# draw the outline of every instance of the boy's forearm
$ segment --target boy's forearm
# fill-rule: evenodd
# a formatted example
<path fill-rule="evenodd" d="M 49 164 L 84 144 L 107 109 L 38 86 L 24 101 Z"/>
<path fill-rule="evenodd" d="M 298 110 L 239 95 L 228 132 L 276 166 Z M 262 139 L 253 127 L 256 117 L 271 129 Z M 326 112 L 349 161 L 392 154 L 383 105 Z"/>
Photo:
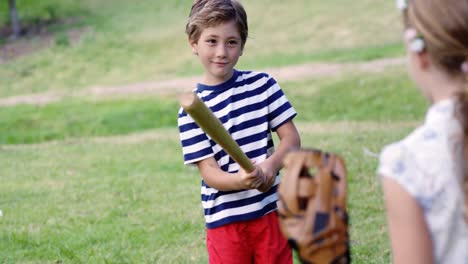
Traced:
<path fill-rule="evenodd" d="M 277 172 L 283 167 L 283 162 L 284 158 L 288 152 L 292 150 L 299 149 L 300 147 L 300 140 L 298 136 L 287 136 L 282 138 L 278 146 L 273 155 L 268 158 L 267 160 L 271 165 L 273 169 Z"/>
<path fill-rule="evenodd" d="M 275 183 L 276 177 L 279 171 L 282 167 L 284 158 L 289 151 L 300 148 L 300 140 L 297 134 L 293 133 L 287 136 L 282 136 L 280 139 L 280 143 L 276 151 L 268 158 L 263 162 L 259 165 L 262 169 L 265 176 L 264 180 L 265 179 L 259 189 L 261 192 L 265 192 L 269 190 Z"/>
<path fill-rule="evenodd" d="M 206 184 L 215 189 L 222 191 L 227 191 L 238 190 L 242 189 L 242 187 L 237 174 L 231 173 L 226 172 L 220 169 L 215 160 L 204 160 L 199 162 L 198 165 L 201 175 Z"/>
<path fill-rule="evenodd" d="M 265 162 L 268 162 L 273 169 L 277 172 L 282 168 L 283 164 L 283 160 L 287 153 L 292 150 L 299 149 L 301 145 L 300 139 L 299 135 L 295 126 L 291 121 L 279 128 L 277 132 L 280 139 L 280 141 L 276 150 Z"/>

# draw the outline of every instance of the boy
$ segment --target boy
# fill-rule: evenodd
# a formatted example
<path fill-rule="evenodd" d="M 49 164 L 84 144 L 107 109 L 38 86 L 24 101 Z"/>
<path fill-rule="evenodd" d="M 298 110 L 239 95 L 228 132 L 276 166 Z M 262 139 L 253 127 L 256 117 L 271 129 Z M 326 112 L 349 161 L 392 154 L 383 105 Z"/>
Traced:
<path fill-rule="evenodd" d="M 194 90 L 219 119 L 244 152 L 256 164 L 256 168 L 251 174 L 243 170 L 213 141 L 196 125 L 191 117 L 181 109 L 179 113 L 178 124 L 185 164 L 196 164 L 202 177 L 201 199 L 204 210 L 207 231 L 206 242 L 210 263 L 292 263 L 292 254 L 286 240 L 281 235 L 277 219 L 277 187 L 283 158 L 288 151 L 300 147 L 300 138 L 292 119 L 296 116 L 296 112 L 289 102 L 274 79 L 264 73 L 234 70 L 234 67 L 242 53 L 248 34 L 247 15 L 241 4 L 235 0 L 196 0 L 192 7 L 186 28 L 189 44 L 194 54 L 198 56 L 204 68 L 204 77 Z M 278 148 L 274 149 L 271 131 L 277 133 L 280 140 Z"/>

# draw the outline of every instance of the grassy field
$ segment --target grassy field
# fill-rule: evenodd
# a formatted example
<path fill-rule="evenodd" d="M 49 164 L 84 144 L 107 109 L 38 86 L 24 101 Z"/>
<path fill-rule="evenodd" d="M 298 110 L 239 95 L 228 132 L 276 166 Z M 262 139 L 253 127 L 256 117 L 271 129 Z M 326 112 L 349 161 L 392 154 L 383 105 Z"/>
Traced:
<path fill-rule="evenodd" d="M 82 1 L 62 0 L 29 1 L 18 0 L 19 10 L 24 9 L 25 19 L 34 20 L 34 16 L 47 20 L 50 16 L 48 10 L 52 9 L 56 17 L 60 20 L 62 14 L 76 22 L 52 28 L 57 40 L 51 48 L 0 66 L 0 77 L 2 87 L 0 97 L 48 91 L 77 91 L 92 85 L 107 85 L 127 83 L 145 80 L 161 80 L 201 73 L 197 61 L 190 52 L 184 32 L 186 20 L 192 0 L 153 1 L 149 0 L 127 1 L 86 0 Z M 289 65 L 311 61 L 359 61 L 390 56 L 401 56 L 403 51 L 400 43 L 398 13 L 394 10 L 392 2 L 380 0 L 366 0 L 357 2 L 349 0 L 324 2 L 303 0 L 292 0 L 285 2 L 278 0 L 244 1 L 249 14 L 250 34 L 244 54 L 240 61 L 240 68 L 258 68 Z M 64 33 L 74 28 L 85 29 L 79 41 L 72 45 L 62 45 Z M 1 1 L 0 10 L 6 10 L 6 1 Z"/>
<path fill-rule="evenodd" d="M 29 134 L 37 144 L 25 144 L 17 137 L 18 142 L 0 146 L 0 173 L 2 180 L 0 187 L 0 207 L 5 215 L 0 218 L 0 261 L 8 263 L 41 263 L 59 260 L 74 263 L 206 263 L 202 212 L 199 202 L 199 178 L 197 171 L 183 166 L 176 130 L 172 120 L 158 128 L 144 131 L 144 124 L 153 118 L 157 122 L 156 114 L 145 110 L 145 103 L 128 101 L 129 108 L 119 107 L 119 102 L 102 102 L 97 105 L 76 102 L 77 124 L 68 126 L 66 116 L 54 119 L 46 114 L 74 110 L 75 106 L 60 108 L 62 104 L 54 104 L 28 112 L 25 106 L 2 109 L 16 116 L 14 110 L 25 119 L 37 114 L 40 118 L 35 128 L 15 127 L 14 123 L 6 125 L 10 130 Z M 365 155 L 365 149 L 376 153 L 386 144 L 403 136 L 421 119 L 425 103 L 414 89 L 392 84 L 391 79 L 403 80 L 401 72 L 374 76 L 351 76 L 332 79 L 284 83 L 285 90 L 300 113 L 297 120 L 304 146 L 320 148 L 338 152 L 345 157 L 349 172 L 349 205 L 351 220 L 351 234 L 355 263 L 389 263 L 389 249 L 383 212 L 379 181 L 375 174 L 377 159 Z M 116 119 L 107 124 L 102 122 L 86 123 L 91 113 L 105 116 L 113 112 L 105 112 L 107 104 L 114 106 Z M 133 132 L 127 136 L 116 126 L 128 124 L 129 117 L 140 111 L 146 115 L 133 129 L 130 125 L 124 129 Z M 56 126 L 58 135 L 54 142 L 46 141 L 40 134 L 54 129 L 47 126 Z M 408 101 L 397 105 L 397 94 L 404 94 Z M 175 119 L 176 113 L 175 108 L 171 114 L 164 114 Z M 73 127 L 76 134 L 68 134 Z M 408 80 L 402 82 L 409 86 Z"/>
<path fill-rule="evenodd" d="M 4 215 L 0 220 L 0 259 L 2 263 L 51 263 L 58 260 L 68 263 L 206 263 L 202 212 L 199 202 L 199 177 L 196 171 L 183 168 L 175 128 L 155 130 L 152 138 L 128 140 L 109 139 L 100 141 L 91 139 L 72 142 L 60 142 L 52 144 L 2 147 L 0 153 L 2 184 L 0 188 L 0 202 Z M 383 143 L 396 139 L 406 132 L 408 128 L 382 128 L 372 132 L 358 134 L 340 131 L 330 134 L 322 132 L 302 131 L 304 145 L 326 148 L 341 153 L 346 159 L 350 176 L 349 203 L 354 263 L 389 263 L 389 251 L 378 180 L 375 175 L 376 159 L 363 155 L 362 145 L 372 150 L 378 150 Z"/>
<path fill-rule="evenodd" d="M 34 93 L 59 92 L 65 95 L 62 100 L 42 106 L 20 105 L 0 107 L 0 211 L 0 263 L 207 263 L 204 236 L 204 223 L 199 195 L 200 178 L 196 169 L 184 167 L 176 128 L 177 102 L 175 94 L 162 97 L 142 94 L 124 98 L 96 98 L 85 95 L 78 97 L 73 95 L 90 87 L 148 81 L 157 81 L 200 74 L 200 68 L 188 49 L 183 31 L 191 0 L 152 1 L 56 0 L 17 0 L 25 23 L 32 23 L 36 20 L 73 20 L 48 28 L 55 39 L 53 45 L 38 52 L 0 64 L 0 98 Z M 325 78 L 310 78 L 285 82 L 278 80 L 299 114 L 296 119 L 304 147 L 315 147 L 337 152 L 345 157 L 349 173 L 349 208 L 351 223 L 352 252 L 354 263 L 390 263 L 390 253 L 379 180 L 376 175 L 377 159 L 368 152 L 378 153 L 383 146 L 404 136 L 422 119 L 427 104 L 406 76 L 405 67 L 392 67 L 383 73 L 348 72 Z M 349 1 L 258 0 L 243 1 L 250 16 L 250 37 L 238 68 L 260 69 L 312 62 L 361 62 L 379 58 L 399 57 L 403 55 L 398 14 L 389 1 L 377 0 Z M 77 43 L 66 42 L 67 32 L 76 28 L 86 29 Z M 0 25 L 7 23 L 6 16 L 0 15 Z M 6 10 L 6 1 L 2 1 L 0 10 Z M 10 44 L 8 40 L 1 40 L 0 46 Z M 40 41 L 35 37 L 27 42 Z"/>

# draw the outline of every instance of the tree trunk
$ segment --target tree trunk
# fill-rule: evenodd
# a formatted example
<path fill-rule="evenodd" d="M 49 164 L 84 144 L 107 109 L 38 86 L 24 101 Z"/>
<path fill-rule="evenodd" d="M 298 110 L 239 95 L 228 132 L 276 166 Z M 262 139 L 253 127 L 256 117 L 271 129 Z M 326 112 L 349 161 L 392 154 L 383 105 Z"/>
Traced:
<path fill-rule="evenodd" d="M 15 0 L 8 0 L 11 18 L 12 36 L 14 38 L 15 38 L 19 37 L 21 33 L 21 28 L 18 13 L 16 7 L 16 5 Z"/>

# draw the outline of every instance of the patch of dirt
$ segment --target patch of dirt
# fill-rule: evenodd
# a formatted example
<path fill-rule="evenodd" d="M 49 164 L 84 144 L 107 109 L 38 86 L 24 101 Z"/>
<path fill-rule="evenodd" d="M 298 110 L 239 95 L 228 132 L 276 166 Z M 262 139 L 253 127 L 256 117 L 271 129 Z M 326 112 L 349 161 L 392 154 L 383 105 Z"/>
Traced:
<path fill-rule="evenodd" d="M 53 147 L 53 146 L 74 145 L 86 143 L 109 144 L 130 145 L 165 140 L 178 140 L 178 134 L 174 133 L 174 129 L 161 128 L 142 132 L 133 133 L 125 135 L 108 136 L 102 137 L 80 138 L 70 138 L 63 140 L 55 140 L 37 143 L 29 144 L 13 144 L 15 145 L 6 144 L 4 145 L 0 144 L 0 150 L 11 150 L 27 148 L 37 149 Z"/>
<path fill-rule="evenodd" d="M 421 123 L 420 122 L 410 121 L 393 121 L 389 122 L 355 121 L 340 121 L 336 122 L 319 122 L 297 123 L 297 126 L 301 133 L 314 135 L 315 134 L 332 134 L 337 133 L 341 134 L 346 133 L 357 133 L 379 131 L 389 130 L 399 128 L 414 128 Z"/>
<path fill-rule="evenodd" d="M 53 93 L 41 93 L 39 94 L 33 94 L 16 96 L 0 99 L 0 106 L 14 106 L 20 104 L 36 105 L 41 106 L 39 105 L 44 105 L 61 100 L 63 96 L 59 94 Z"/>
<path fill-rule="evenodd" d="M 109 136 L 103 137 L 81 138 L 71 138 L 64 140 L 57 140 L 32 144 L 0 145 L 0 149 L 9 150 L 14 150 L 20 148 L 31 148 L 33 149 L 74 144 L 92 143 L 105 144 L 128 144 L 130 145 L 163 140 L 178 140 L 178 134 L 173 132 L 177 130 L 173 128 L 161 128 L 148 131 L 134 133 L 126 135 Z M 335 131 L 337 134 L 350 133 L 356 133 L 388 130 L 402 128 L 414 128 L 421 123 L 419 122 L 410 121 L 394 122 L 373 122 L 367 121 L 363 122 L 357 121 L 341 121 L 337 122 L 297 122 L 296 125 L 301 134 L 305 135 L 324 134 L 333 134 Z"/>
<path fill-rule="evenodd" d="M 54 38 L 52 34 L 48 33 L 44 33 L 36 37 L 29 39 L 23 38 L 25 39 L 10 40 L 0 48 L 0 63 L 5 63 L 15 59 L 47 48 L 51 46 L 54 42 Z"/>
<path fill-rule="evenodd" d="M 53 34 L 49 32 L 44 32 L 37 35 L 30 37 L 10 40 L 5 44 L 0 47 L 0 64 L 5 63 L 36 52 L 52 47 L 57 44 L 57 37 Z M 66 39 L 67 45 L 74 46 L 80 42 L 83 36 L 92 30 L 88 27 L 84 27 L 82 28 L 75 28 L 67 30 L 66 35 Z"/>
<path fill-rule="evenodd" d="M 358 71 L 372 73 L 377 73 L 382 72 L 387 68 L 392 66 L 403 65 L 405 62 L 405 58 L 387 58 L 378 60 L 361 63 L 311 63 L 299 65 L 277 68 L 270 68 L 262 70 L 268 73 L 276 79 L 282 82 L 289 81 L 318 78 L 337 75 L 349 71 Z M 143 82 L 126 85 L 109 87 L 93 86 L 77 94 L 79 96 L 91 96 L 96 98 L 123 97 L 130 95 L 143 94 L 163 96 L 174 95 L 186 91 L 191 91 L 196 83 L 202 77 L 198 76 L 182 78 L 153 82 Z M 28 104 L 43 105 L 61 100 L 65 95 L 52 92 L 45 92 L 45 93 L 25 95 L 4 98 L 0 98 L 0 106 L 10 106 L 18 104 Z"/>
<path fill-rule="evenodd" d="M 390 58 L 361 63 L 312 63 L 275 68 L 269 68 L 260 70 L 266 72 L 281 82 L 334 76 L 343 72 L 350 71 L 358 71 L 378 73 L 384 71 L 387 67 L 405 64 L 405 58 Z M 201 77 L 198 76 L 155 82 L 147 82 L 121 86 L 109 87 L 92 87 L 84 92 L 97 97 L 136 94 L 152 94 L 165 95 L 176 94 L 185 91 L 190 91 Z"/>
<path fill-rule="evenodd" d="M 46 49 L 51 47 L 60 41 L 67 43 L 66 45 L 75 45 L 80 42 L 82 36 L 91 30 L 89 27 L 81 27 L 75 26 L 79 23 L 79 18 L 66 18 L 68 19 L 40 20 L 35 22 L 22 25 L 21 34 L 20 38 L 11 38 L 11 29 L 7 26 L 0 28 L 0 39 L 4 39 L 7 41 L 2 45 L 0 47 L 0 64 L 5 63 L 30 54 Z M 54 26 L 65 26 L 70 28 L 64 33 L 60 33 L 60 38 L 49 29 Z"/>

